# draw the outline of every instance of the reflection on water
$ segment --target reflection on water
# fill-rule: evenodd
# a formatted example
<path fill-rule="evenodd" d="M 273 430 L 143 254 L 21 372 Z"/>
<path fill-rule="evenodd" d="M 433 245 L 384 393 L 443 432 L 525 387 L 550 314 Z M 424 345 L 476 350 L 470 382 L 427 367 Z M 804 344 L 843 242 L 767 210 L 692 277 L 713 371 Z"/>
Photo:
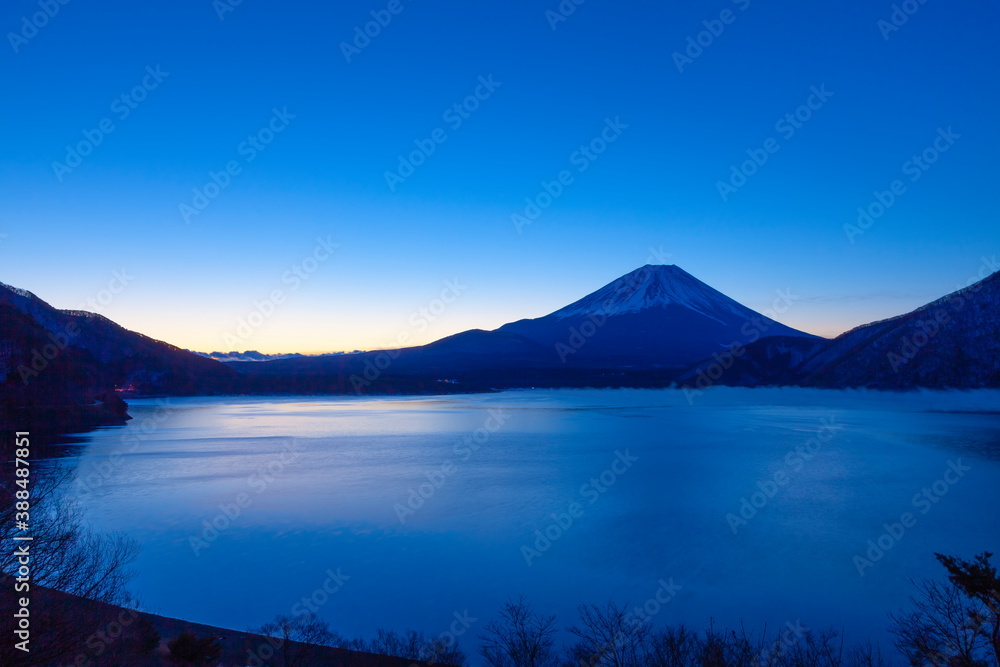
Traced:
<path fill-rule="evenodd" d="M 144 545 L 135 587 L 151 611 L 237 629 L 312 606 L 342 634 L 372 633 L 375 627 L 414 628 L 438 635 L 463 611 L 485 622 L 507 596 L 524 592 L 541 611 L 571 624 L 577 603 L 617 600 L 640 605 L 671 579 L 682 587 L 656 617 L 656 623 L 733 624 L 773 628 L 798 619 L 808 627 L 843 626 L 851 637 L 870 636 L 885 641 L 886 612 L 905 604 L 908 576 L 939 575 L 933 552 L 967 555 L 1000 548 L 1000 462 L 1000 392 L 895 393 L 713 389 L 689 403 L 682 392 L 669 390 L 532 391 L 444 398 L 184 399 L 137 401 L 130 426 L 89 433 L 77 456 L 51 465 L 78 464 L 76 489 L 97 529 L 127 531 Z M 906 511 L 917 521 L 860 575 L 857 560 Z M 943 488 L 936 484 L 956 460 L 969 471 Z M 344 578 L 335 595 L 312 595 L 338 570 Z"/>

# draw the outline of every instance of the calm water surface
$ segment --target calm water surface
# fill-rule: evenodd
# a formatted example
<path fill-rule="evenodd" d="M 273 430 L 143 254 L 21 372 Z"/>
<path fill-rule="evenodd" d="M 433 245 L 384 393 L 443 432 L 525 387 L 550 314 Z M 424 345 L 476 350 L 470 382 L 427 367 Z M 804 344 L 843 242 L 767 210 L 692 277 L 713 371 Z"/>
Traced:
<path fill-rule="evenodd" d="M 1000 549 L 1000 393 L 991 391 L 896 394 L 785 389 L 712 389 L 690 403 L 682 392 L 670 390 L 560 390 L 426 398 L 207 398 L 133 401 L 129 427 L 98 430 L 63 465 L 77 465 L 75 489 L 96 529 L 127 532 L 142 544 L 135 587 L 149 611 L 240 630 L 298 610 L 304 596 L 342 635 L 371 634 L 378 627 L 443 632 L 459 612 L 478 618 L 462 645 L 471 655 L 480 626 L 509 595 L 525 593 L 539 610 L 574 623 L 576 604 L 613 599 L 639 606 L 657 594 L 661 580 L 682 587 L 656 614 L 656 623 L 737 624 L 774 629 L 796 619 L 808 627 L 837 626 L 854 638 L 886 639 L 886 613 L 905 604 L 910 576 L 940 575 L 933 552 L 965 555 Z M 881 537 L 885 552 L 869 567 L 855 560 L 907 511 L 916 521 L 897 538 Z M 318 592 L 336 572 L 346 576 L 336 593 Z"/>

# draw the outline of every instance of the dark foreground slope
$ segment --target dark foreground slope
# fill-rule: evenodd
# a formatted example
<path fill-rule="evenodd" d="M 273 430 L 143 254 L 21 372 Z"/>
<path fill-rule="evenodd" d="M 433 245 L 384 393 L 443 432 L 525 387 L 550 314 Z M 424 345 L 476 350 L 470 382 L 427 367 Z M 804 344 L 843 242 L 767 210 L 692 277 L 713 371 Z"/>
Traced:
<path fill-rule="evenodd" d="M 0 663 L 7 667 L 53 667 L 65 665 L 85 665 L 89 667 L 158 667 L 179 664 L 171 661 L 168 643 L 184 633 L 190 633 L 199 638 L 215 638 L 222 651 L 213 665 L 272 665 L 295 664 L 301 667 L 337 666 L 344 667 L 411 667 L 413 661 L 400 658 L 338 648 L 293 642 L 246 632 L 219 628 L 127 609 L 37 586 L 31 588 L 31 633 L 28 646 L 32 651 L 26 655 L 13 647 L 13 641 L 5 641 L 0 649 Z M 0 613 L 4 617 L 5 638 L 15 636 L 8 626 L 16 610 L 13 595 L 0 596 Z"/>

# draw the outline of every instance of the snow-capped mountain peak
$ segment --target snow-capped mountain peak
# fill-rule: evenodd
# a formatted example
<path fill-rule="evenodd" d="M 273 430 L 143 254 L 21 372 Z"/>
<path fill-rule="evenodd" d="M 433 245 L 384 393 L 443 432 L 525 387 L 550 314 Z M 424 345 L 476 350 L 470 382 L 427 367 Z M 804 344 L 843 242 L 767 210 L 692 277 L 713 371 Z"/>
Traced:
<path fill-rule="evenodd" d="M 601 313 L 611 315 L 638 312 L 653 308 L 663 308 L 671 305 L 682 306 L 716 320 L 734 315 L 746 317 L 750 310 L 699 280 L 676 265 L 646 265 L 620 278 L 574 303 L 554 312 L 549 316 L 557 318 L 584 317 Z"/>

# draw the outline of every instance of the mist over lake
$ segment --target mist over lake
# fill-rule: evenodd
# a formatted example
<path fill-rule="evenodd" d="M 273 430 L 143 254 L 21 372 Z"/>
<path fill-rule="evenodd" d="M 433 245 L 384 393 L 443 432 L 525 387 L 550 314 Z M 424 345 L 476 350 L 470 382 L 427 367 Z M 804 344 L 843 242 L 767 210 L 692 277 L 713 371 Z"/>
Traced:
<path fill-rule="evenodd" d="M 134 588 L 148 611 L 229 628 L 242 628 L 311 607 L 343 635 L 371 634 L 376 627 L 419 629 L 435 636 L 457 626 L 466 650 L 474 650 L 476 633 L 508 596 L 524 593 L 540 612 L 557 615 L 561 626 L 575 622 L 577 603 L 613 600 L 647 608 L 654 624 L 731 625 L 774 629 L 792 621 L 809 628 L 842 627 L 851 641 L 871 637 L 888 645 L 886 612 L 905 606 L 911 577 L 942 575 L 933 553 L 972 555 L 994 546 L 1000 531 L 1000 391 L 881 393 L 883 392 L 715 388 L 690 398 L 679 390 L 535 390 L 464 396 L 388 398 L 177 398 L 130 400 L 132 423 L 88 433 L 74 456 L 47 462 L 51 466 L 76 466 L 76 481 L 70 488 L 96 530 L 125 532 L 142 543 Z"/>

